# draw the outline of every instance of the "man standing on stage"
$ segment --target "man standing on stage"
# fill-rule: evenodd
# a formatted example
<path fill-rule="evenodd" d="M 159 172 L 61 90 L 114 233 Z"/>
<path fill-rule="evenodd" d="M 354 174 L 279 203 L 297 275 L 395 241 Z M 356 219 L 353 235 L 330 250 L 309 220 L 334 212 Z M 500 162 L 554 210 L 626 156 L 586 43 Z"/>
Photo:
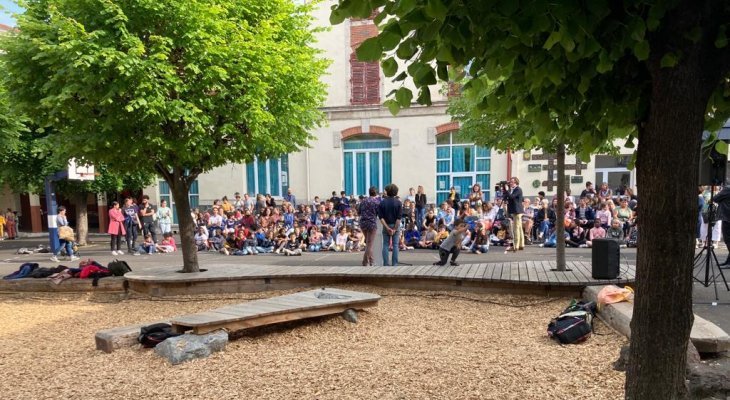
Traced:
<path fill-rule="evenodd" d="M 522 214 L 524 213 L 523 204 L 523 194 L 521 189 L 519 186 L 519 179 L 516 177 L 512 177 L 509 181 L 509 191 L 505 186 L 503 189 L 503 197 L 507 202 L 508 213 L 511 215 L 512 219 L 511 227 L 512 231 L 513 244 L 511 249 L 514 253 L 518 250 L 524 250 L 524 233 L 522 223 Z"/>
<path fill-rule="evenodd" d="M 380 203 L 378 209 L 378 216 L 383 226 L 383 246 L 382 250 L 383 260 L 383 265 L 386 266 L 390 265 L 397 266 L 398 262 L 398 255 L 400 235 L 400 226 L 402 210 L 402 205 L 400 201 L 397 197 L 398 191 L 398 187 L 394 184 L 390 184 L 385 187 L 386 196 Z M 388 251 L 390 246 L 392 246 L 393 255 L 391 264 L 388 261 Z"/>

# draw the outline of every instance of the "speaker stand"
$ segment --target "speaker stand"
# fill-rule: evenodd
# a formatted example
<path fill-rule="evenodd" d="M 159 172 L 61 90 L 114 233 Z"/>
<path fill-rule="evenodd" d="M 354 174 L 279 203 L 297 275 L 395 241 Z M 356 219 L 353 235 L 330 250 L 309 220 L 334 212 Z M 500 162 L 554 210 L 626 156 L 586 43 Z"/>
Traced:
<path fill-rule="evenodd" d="M 719 297 L 717 286 L 719 276 L 721 278 L 727 290 L 730 291 L 730 287 L 728 283 L 715 253 L 712 238 L 712 233 L 715 223 L 715 207 L 713 202 L 715 186 L 713 184 L 711 191 L 710 201 L 708 207 L 708 226 L 705 243 L 701 251 L 695 257 L 693 263 L 693 269 L 696 271 L 693 276 L 694 281 L 698 282 L 706 288 L 713 284 L 717 301 Z M 701 278 L 704 271 L 704 279 Z M 717 274 L 715 271 L 717 268 Z"/>

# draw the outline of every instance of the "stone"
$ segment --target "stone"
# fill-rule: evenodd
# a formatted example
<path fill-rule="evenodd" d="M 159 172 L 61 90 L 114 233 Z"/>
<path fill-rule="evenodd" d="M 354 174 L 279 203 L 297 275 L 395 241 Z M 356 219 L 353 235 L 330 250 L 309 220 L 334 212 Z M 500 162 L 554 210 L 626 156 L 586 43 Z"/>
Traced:
<path fill-rule="evenodd" d="M 718 358 L 705 360 L 689 366 L 687 372 L 687 377 L 690 394 L 692 399 L 726 399 L 730 398 L 730 379 L 727 378 L 730 376 L 730 355 L 726 354 Z"/>
<path fill-rule="evenodd" d="M 690 339 L 700 353 L 720 353 L 730 350 L 730 336 L 719 327 L 711 322 L 700 317 L 694 314 L 694 323 L 690 335 Z M 631 334 L 630 324 L 633 314 L 633 304 L 628 302 L 621 302 L 602 306 L 597 315 L 618 332 L 630 338 Z M 583 298 L 589 301 L 597 301 L 597 295 L 604 286 L 587 286 L 583 293 Z"/>
<path fill-rule="evenodd" d="M 204 335 L 186 334 L 179 336 L 169 338 L 158 344 L 154 349 L 155 353 L 167 359 L 173 366 L 194 359 L 207 357 L 214 352 L 221 351 L 224 349 L 228 341 L 228 333 L 223 330 L 218 330 Z"/>
<path fill-rule="evenodd" d="M 352 323 L 356 323 L 358 322 L 358 318 L 356 310 L 350 308 L 344 311 L 343 310 L 342 316 L 345 320 Z"/>
<path fill-rule="evenodd" d="M 111 353 L 116 350 L 125 347 L 130 347 L 139 344 L 138 339 L 141 327 L 158 323 L 169 323 L 169 321 L 156 321 L 148 323 L 127 326 L 98 331 L 95 335 L 96 349 L 107 353 Z"/>

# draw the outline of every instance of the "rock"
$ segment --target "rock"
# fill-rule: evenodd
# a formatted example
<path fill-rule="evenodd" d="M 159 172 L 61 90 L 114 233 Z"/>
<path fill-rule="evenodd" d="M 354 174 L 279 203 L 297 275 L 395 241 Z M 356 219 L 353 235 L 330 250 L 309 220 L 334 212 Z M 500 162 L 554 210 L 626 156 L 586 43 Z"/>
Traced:
<path fill-rule="evenodd" d="M 358 318 L 356 310 L 350 308 L 350 309 L 345 310 L 342 314 L 343 318 L 347 321 L 352 323 L 356 323 L 358 322 Z"/>
<path fill-rule="evenodd" d="M 688 366 L 687 376 L 691 398 L 696 399 L 725 399 L 730 398 L 730 379 L 727 378 L 730 376 L 730 356 L 727 355 L 718 359 L 707 360 Z"/>
<path fill-rule="evenodd" d="M 630 345 L 626 344 L 621 348 L 618 360 L 614 362 L 613 368 L 617 371 L 627 371 L 629 357 Z M 700 355 L 695 346 L 689 341 L 687 352 L 687 365 L 688 369 L 697 364 L 701 363 Z"/>
<path fill-rule="evenodd" d="M 615 361 L 613 366 L 614 370 L 623 372 L 627 370 L 628 364 L 630 344 L 625 344 L 627 345 L 623 345 L 620 351 L 619 358 Z"/>
<path fill-rule="evenodd" d="M 186 361 L 198 358 L 204 358 L 215 352 L 223 350 L 228 342 L 228 333 L 223 330 L 218 330 L 204 335 L 186 334 L 179 336 L 166 339 L 155 347 L 155 353 L 167 359 L 171 364 L 176 365 Z"/>

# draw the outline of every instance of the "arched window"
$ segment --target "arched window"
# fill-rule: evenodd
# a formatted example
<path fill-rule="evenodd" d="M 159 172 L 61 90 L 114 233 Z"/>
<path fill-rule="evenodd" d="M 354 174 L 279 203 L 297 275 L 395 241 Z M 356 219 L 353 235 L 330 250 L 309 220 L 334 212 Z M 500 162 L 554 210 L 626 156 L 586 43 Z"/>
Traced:
<path fill-rule="evenodd" d="M 366 195 L 371 185 L 382 191 L 384 186 L 392 182 L 392 163 L 391 142 L 390 138 L 374 138 L 363 135 L 356 135 L 343 141 L 344 177 L 344 189 L 347 194 L 362 195 Z"/>
<path fill-rule="evenodd" d="M 451 131 L 440 134 L 436 138 L 437 145 L 436 149 L 437 155 L 436 192 L 438 205 L 445 201 L 452 186 L 456 188 L 462 199 L 467 198 L 473 185 L 479 183 L 483 192 L 485 201 L 489 199 L 491 187 L 490 173 L 491 167 L 491 152 L 489 148 L 478 146 L 460 137 L 458 131 Z"/>

